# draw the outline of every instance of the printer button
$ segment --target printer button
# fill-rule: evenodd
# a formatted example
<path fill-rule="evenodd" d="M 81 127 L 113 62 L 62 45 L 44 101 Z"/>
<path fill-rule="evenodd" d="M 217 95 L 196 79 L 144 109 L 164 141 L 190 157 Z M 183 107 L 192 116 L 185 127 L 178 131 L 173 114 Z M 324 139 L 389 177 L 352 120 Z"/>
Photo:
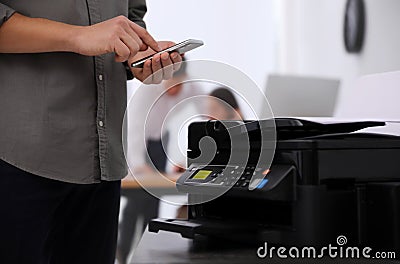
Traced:
<path fill-rule="evenodd" d="M 218 184 L 220 184 L 222 181 L 222 179 L 218 177 L 214 179 L 213 182 L 213 183 Z"/>
<path fill-rule="evenodd" d="M 267 178 L 263 179 L 257 186 L 257 189 L 261 189 L 267 184 L 269 180 Z"/>

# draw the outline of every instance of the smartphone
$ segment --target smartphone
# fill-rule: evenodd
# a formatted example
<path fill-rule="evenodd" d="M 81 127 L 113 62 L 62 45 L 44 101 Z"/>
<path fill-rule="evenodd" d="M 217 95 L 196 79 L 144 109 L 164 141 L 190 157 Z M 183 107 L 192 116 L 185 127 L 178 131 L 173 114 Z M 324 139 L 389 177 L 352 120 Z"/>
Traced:
<path fill-rule="evenodd" d="M 177 53 L 182 54 L 189 51 L 199 47 L 203 45 L 203 41 L 199 40 L 192 39 L 188 39 L 173 46 L 143 58 L 136 61 L 131 64 L 131 67 L 136 68 L 142 68 L 146 60 L 151 59 L 154 55 L 159 54 L 166 52 L 170 53 L 175 52 L 179 52 Z"/>

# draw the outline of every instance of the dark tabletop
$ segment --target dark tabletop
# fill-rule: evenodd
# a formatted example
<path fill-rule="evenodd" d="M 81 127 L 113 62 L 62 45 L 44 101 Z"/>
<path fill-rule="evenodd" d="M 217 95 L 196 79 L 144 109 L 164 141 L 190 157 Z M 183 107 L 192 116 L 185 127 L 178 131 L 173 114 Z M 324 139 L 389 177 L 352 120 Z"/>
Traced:
<path fill-rule="evenodd" d="M 354 264 L 371 263 L 400 264 L 400 261 L 384 260 L 349 259 L 345 260 L 341 259 L 325 259 L 321 260 L 311 259 L 280 259 L 276 256 L 272 259 L 267 258 L 261 259 L 257 257 L 257 246 L 245 246 L 234 243 L 230 243 L 208 239 L 200 237 L 194 241 L 189 239 L 182 238 L 179 234 L 162 231 L 158 233 L 153 233 L 146 231 L 143 236 L 138 246 L 134 252 L 131 264 L 136 263 L 192 263 L 196 264 L 205 263 L 221 264 L 226 263 L 232 264 L 237 263 L 243 264 L 252 263 L 282 263 L 286 264 L 301 263 L 301 264 L 308 263 L 314 264 L 321 263 L 333 263 L 331 264 L 342 263 Z"/>

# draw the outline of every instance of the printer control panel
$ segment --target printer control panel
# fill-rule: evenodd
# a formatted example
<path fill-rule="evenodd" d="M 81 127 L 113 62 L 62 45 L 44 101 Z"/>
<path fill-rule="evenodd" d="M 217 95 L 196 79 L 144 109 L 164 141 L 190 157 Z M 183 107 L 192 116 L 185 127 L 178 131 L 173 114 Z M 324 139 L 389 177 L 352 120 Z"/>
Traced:
<path fill-rule="evenodd" d="M 198 187 L 232 188 L 239 189 L 248 190 L 250 186 L 257 189 L 261 189 L 268 184 L 269 180 L 267 176 L 270 171 L 269 169 L 262 168 L 249 165 L 245 167 L 224 165 L 209 165 L 205 166 L 197 165 L 192 165 L 187 170 L 179 179 L 177 185 L 179 190 L 179 185 Z M 256 185 L 252 186 L 252 179 L 254 175 L 257 180 Z"/>

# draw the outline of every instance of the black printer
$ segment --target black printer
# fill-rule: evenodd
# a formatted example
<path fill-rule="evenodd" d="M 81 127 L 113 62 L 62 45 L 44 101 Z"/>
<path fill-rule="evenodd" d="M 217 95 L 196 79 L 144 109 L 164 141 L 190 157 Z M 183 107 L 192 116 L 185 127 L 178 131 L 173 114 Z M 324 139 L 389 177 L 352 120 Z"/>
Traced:
<path fill-rule="evenodd" d="M 204 203 L 196 203 L 188 206 L 188 219 L 153 219 L 149 225 L 149 231 L 156 232 L 163 230 L 180 233 L 183 237 L 192 238 L 198 235 L 251 242 L 266 241 L 271 244 L 295 246 L 322 246 L 335 242 L 338 236 L 346 236 L 349 245 L 363 245 L 371 247 L 375 250 L 400 250 L 400 137 L 388 135 L 354 132 L 366 128 L 376 126 L 385 126 L 384 122 L 365 122 L 321 123 L 298 119 L 277 118 L 272 120 L 234 122 L 216 121 L 197 122 L 190 125 L 188 135 L 188 168 L 175 184 L 180 192 L 188 194 L 189 202 L 208 195 L 212 195 L 212 191 L 225 186 L 230 187 L 221 196 Z M 248 136 L 250 147 L 245 150 L 250 152 L 244 165 L 227 164 L 227 158 L 233 152 L 240 153 L 242 147 L 238 146 L 232 151 L 232 138 L 244 133 Z M 200 142 L 203 137 L 213 138 L 215 145 L 215 154 L 211 160 L 201 160 Z M 270 148 L 275 147 L 274 158 L 264 164 L 260 148 Z M 269 133 L 276 130 L 275 138 L 268 137 L 263 138 L 261 133 Z"/>

